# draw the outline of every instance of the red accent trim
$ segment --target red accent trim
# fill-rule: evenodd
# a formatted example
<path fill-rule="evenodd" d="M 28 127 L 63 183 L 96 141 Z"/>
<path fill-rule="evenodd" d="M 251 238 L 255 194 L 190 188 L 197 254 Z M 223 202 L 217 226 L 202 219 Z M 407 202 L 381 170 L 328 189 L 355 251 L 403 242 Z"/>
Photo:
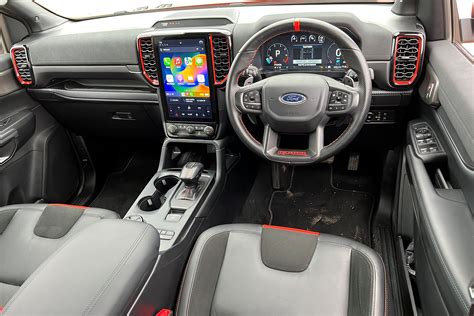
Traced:
<path fill-rule="evenodd" d="M 319 232 L 309 231 L 310 230 L 299 229 L 281 226 L 267 225 L 263 225 L 261 226 L 265 229 L 273 229 L 287 231 L 307 234 L 319 236 L 320 234 Z"/>
<path fill-rule="evenodd" d="M 150 77 L 148 73 L 145 71 L 144 60 L 143 58 L 141 45 L 142 38 L 139 38 L 138 41 L 137 47 L 139 52 L 140 64 L 142 71 L 142 73 L 149 83 L 155 86 L 157 86 L 159 85 L 159 81 Z"/>
<path fill-rule="evenodd" d="M 291 150 L 281 150 L 281 149 L 277 151 L 277 155 L 284 156 L 292 156 L 307 157 L 308 155 L 309 154 L 305 151 Z"/>
<path fill-rule="evenodd" d="M 4 310 L 4 307 L 2 306 L 0 306 L 0 312 L 1 314 Z"/>
<path fill-rule="evenodd" d="M 405 86 L 413 84 L 417 78 L 417 77 L 421 63 L 421 57 L 423 46 L 423 37 L 420 35 L 400 35 L 396 37 L 395 44 L 395 48 L 393 56 L 394 60 L 393 62 L 392 77 L 392 81 L 394 85 L 401 86 Z M 399 39 L 403 39 L 404 38 L 417 38 L 419 39 L 418 46 L 418 50 L 416 66 L 415 71 L 411 79 L 409 80 L 397 80 L 395 76 L 396 70 L 397 56 L 397 52 Z"/>
<path fill-rule="evenodd" d="M 48 206 L 52 206 L 63 207 L 73 208 L 80 209 L 85 209 L 89 207 L 85 206 L 73 205 L 67 204 L 48 204 Z"/>
<path fill-rule="evenodd" d="M 27 57 L 28 55 L 28 53 L 25 47 L 18 47 L 16 48 L 12 48 L 10 53 L 16 76 L 20 84 L 25 85 L 30 85 L 34 82 L 31 80 L 32 81 L 25 80 L 22 78 L 19 72 L 15 56 L 15 51 L 24 50 Z M 31 69 L 30 67 L 30 71 L 32 71 Z"/>
<path fill-rule="evenodd" d="M 228 74 L 220 81 L 215 81 L 217 80 L 216 75 L 215 68 L 214 51 L 213 40 L 213 36 L 211 35 L 209 35 L 210 46 L 211 54 L 212 67 L 213 71 L 214 81 L 214 85 L 221 85 L 227 80 Z M 228 51 L 228 55 L 229 63 L 228 67 L 230 71 L 230 67 L 231 65 L 230 46 L 228 40 L 228 38 L 224 36 L 226 40 L 228 43 L 227 47 Z"/>
<path fill-rule="evenodd" d="M 298 18 L 294 20 L 293 25 L 294 31 L 299 32 L 301 31 L 301 26 L 300 19 Z"/>
<path fill-rule="evenodd" d="M 162 309 L 158 312 L 157 312 L 155 316 L 172 316 L 173 314 L 173 312 L 171 310 L 167 309 Z"/>

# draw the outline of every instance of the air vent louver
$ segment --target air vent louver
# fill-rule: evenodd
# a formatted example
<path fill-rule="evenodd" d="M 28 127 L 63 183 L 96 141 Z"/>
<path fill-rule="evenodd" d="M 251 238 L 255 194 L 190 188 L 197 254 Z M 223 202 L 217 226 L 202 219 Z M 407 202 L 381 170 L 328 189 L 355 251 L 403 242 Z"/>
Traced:
<path fill-rule="evenodd" d="M 139 38 L 138 43 L 138 47 L 142 72 L 148 82 L 153 85 L 157 86 L 159 85 L 157 68 L 152 38 L 150 37 L 145 37 L 143 38 Z"/>
<path fill-rule="evenodd" d="M 11 56 L 14 67 L 15 73 L 18 81 L 23 85 L 29 85 L 33 84 L 33 76 L 31 66 L 28 57 L 28 53 L 26 47 L 21 46 L 19 47 L 15 47 L 11 49 Z"/>
<path fill-rule="evenodd" d="M 216 85 L 221 85 L 226 81 L 227 77 L 230 67 L 231 62 L 230 49 L 230 45 L 228 37 L 223 35 L 211 35 L 210 39 L 212 51 L 212 57 L 214 73 L 214 81 Z"/>
<path fill-rule="evenodd" d="M 421 35 L 400 35 L 396 37 L 393 65 L 393 75 L 392 80 L 395 85 L 400 86 L 412 85 L 415 81 L 419 72 L 421 60 L 423 44 L 423 39 Z"/>

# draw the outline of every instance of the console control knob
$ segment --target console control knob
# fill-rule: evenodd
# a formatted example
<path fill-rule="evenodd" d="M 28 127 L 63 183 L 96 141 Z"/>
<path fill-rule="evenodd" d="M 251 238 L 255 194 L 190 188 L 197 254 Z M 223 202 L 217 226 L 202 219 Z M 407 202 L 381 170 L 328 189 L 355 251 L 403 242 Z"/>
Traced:
<path fill-rule="evenodd" d="M 186 130 L 188 134 L 193 134 L 195 132 L 195 128 L 192 126 L 188 126 L 187 125 Z"/>
<path fill-rule="evenodd" d="M 204 133 L 208 136 L 213 136 L 214 134 L 214 128 L 210 126 L 206 126 L 203 131 L 204 131 Z"/>
<path fill-rule="evenodd" d="M 178 130 L 178 127 L 175 125 L 169 125 L 167 128 L 168 132 L 171 134 L 176 134 Z"/>

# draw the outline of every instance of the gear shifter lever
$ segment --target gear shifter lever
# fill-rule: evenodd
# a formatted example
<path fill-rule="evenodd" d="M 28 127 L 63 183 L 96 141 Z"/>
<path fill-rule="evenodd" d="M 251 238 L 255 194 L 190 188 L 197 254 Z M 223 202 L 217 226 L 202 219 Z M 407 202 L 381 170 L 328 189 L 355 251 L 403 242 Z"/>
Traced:
<path fill-rule="evenodd" d="M 182 169 L 181 173 L 179 177 L 184 184 L 184 188 L 178 195 L 178 199 L 190 200 L 194 200 L 196 194 L 199 190 L 199 180 L 204 168 L 204 164 L 197 162 L 188 162 Z"/>

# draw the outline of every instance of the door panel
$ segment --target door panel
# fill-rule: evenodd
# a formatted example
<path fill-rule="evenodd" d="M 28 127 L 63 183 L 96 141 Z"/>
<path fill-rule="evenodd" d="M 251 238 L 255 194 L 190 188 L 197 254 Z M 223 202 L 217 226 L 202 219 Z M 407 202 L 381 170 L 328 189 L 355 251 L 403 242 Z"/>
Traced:
<path fill-rule="evenodd" d="M 415 221 L 414 230 L 415 253 L 416 279 L 423 314 L 450 315 L 467 315 L 473 299 L 470 294 L 469 288 L 472 282 L 474 255 L 472 244 L 474 195 L 474 100 L 473 96 L 474 72 L 472 63 L 449 41 L 436 41 L 428 44 L 428 74 L 419 91 L 421 99 L 427 102 L 419 102 L 419 119 L 408 125 L 408 145 L 405 152 L 410 190 L 412 194 Z M 441 151 L 435 154 L 421 154 L 419 141 L 414 132 L 416 124 L 425 124 L 432 129 L 430 133 L 438 140 Z"/>
<path fill-rule="evenodd" d="M 17 84 L 10 58 L 8 54 L 1 54 L 0 59 L 0 206 L 9 204 L 33 202 L 42 199 L 48 202 L 66 202 L 75 194 L 79 187 L 80 174 L 75 153 L 66 132 L 47 111 L 29 96 L 26 90 Z"/>

